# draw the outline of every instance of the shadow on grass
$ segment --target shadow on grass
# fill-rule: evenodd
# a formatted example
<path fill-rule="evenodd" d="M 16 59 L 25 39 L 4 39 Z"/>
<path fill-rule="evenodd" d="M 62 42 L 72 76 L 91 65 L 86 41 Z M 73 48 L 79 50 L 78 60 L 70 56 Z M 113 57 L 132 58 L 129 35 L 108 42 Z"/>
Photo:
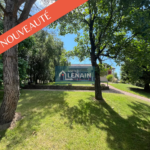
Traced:
<path fill-rule="evenodd" d="M 67 93 L 62 91 L 60 92 L 55 91 L 51 92 L 45 91 L 40 92 L 35 90 L 33 96 L 32 91 L 23 91 L 19 102 L 17 111 L 22 112 L 24 119 L 18 122 L 17 127 L 11 133 L 11 139 L 8 139 L 7 149 L 9 150 L 12 146 L 18 145 L 31 136 L 36 136 L 36 132 L 38 135 L 38 131 L 43 123 L 43 119 L 49 116 L 51 117 L 58 113 L 62 116 L 68 120 L 66 125 L 73 130 L 75 125 L 78 124 L 84 127 L 83 130 L 86 130 L 88 132 L 92 132 L 92 126 L 96 126 L 97 130 L 106 131 L 107 135 L 107 143 L 110 149 L 117 150 L 149 150 L 150 144 L 150 117 L 149 119 L 150 113 L 150 106 L 139 102 L 135 102 L 127 106 L 132 109 L 133 115 L 127 117 L 129 118 L 124 118 L 121 116 L 105 102 L 101 102 L 93 101 L 93 95 L 90 96 L 88 101 L 84 101 L 83 99 L 80 99 L 77 106 L 69 106 L 65 99 L 68 95 Z M 49 126 L 51 123 L 49 121 Z"/>
<path fill-rule="evenodd" d="M 0 131 L 0 142 L 3 137 L 4 137 L 7 130 L 2 130 L 4 131 Z M 3 99 L 4 92 L 3 91 L 0 91 L 0 107 Z M 1 87 L 0 89 L 1 90 Z"/>
<path fill-rule="evenodd" d="M 125 94 L 122 92 L 111 88 L 108 90 L 104 90 L 101 92 L 106 93 L 112 93 L 121 94 Z"/>
<path fill-rule="evenodd" d="M 131 87 L 128 87 L 130 91 L 131 90 L 133 92 L 134 92 L 141 95 L 142 96 L 143 95 L 145 97 L 150 98 L 150 91 L 148 92 L 144 91 L 144 89 L 135 88 Z"/>
<path fill-rule="evenodd" d="M 53 116 L 63 109 L 67 104 L 66 103 L 64 100 L 64 98 L 68 95 L 64 92 L 58 92 L 56 91 L 52 92 L 44 91 L 40 92 L 35 90 L 33 95 L 32 91 L 23 91 L 22 90 L 20 99 L 18 103 L 18 107 L 16 112 L 21 112 L 21 114 L 23 117 L 23 119 L 19 121 L 14 129 L 8 133 L 7 133 L 9 138 L 6 140 L 8 141 L 7 148 L 9 150 L 14 148 L 15 150 L 15 145 L 21 144 L 23 141 L 27 139 L 31 136 L 35 136 L 36 138 L 36 133 L 37 135 L 39 129 L 40 129 L 43 122 L 41 121 L 46 118 L 45 117 L 49 116 Z M 7 138 L 5 134 L 7 130 L 11 130 L 9 129 L 8 129 L 4 131 L 0 131 L 0 143 L 3 137 Z M 35 93 L 35 97 L 34 95 Z"/>
<path fill-rule="evenodd" d="M 64 113 L 63 115 L 68 118 L 69 122 L 68 121 L 68 126 L 71 126 L 73 123 L 82 125 L 88 133 L 89 132 L 91 131 L 91 127 L 94 126 L 102 131 L 102 130 L 107 132 L 107 144 L 109 145 L 110 149 L 119 150 L 149 150 L 150 144 L 150 118 L 147 117 L 150 116 L 150 106 L 146 105 L 142 103 L 133 103 L 133 105 L 128 107 L 131 107 L 134 111 L 134 115 L 130 116 L 126 119 L 122 117 L 117 113 L 105 102 L 94 102 L 90 96 L 90 98 L 91 102 L 85 102 L 85 101 L 81 99 L 78 104 L 78 106 L 68 107 L 70 108 L 65 108 Z M 141 118 L 142 115 L 142 120 Z"/>

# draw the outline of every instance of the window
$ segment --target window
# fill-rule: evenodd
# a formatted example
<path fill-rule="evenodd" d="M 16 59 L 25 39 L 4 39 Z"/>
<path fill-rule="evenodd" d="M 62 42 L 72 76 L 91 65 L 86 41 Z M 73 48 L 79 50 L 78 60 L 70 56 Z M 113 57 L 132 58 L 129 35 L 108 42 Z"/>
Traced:
<path fill-rule="evenodd" d="M 108 71 L 108 74 L 111 74 L 111 71 Z"/>

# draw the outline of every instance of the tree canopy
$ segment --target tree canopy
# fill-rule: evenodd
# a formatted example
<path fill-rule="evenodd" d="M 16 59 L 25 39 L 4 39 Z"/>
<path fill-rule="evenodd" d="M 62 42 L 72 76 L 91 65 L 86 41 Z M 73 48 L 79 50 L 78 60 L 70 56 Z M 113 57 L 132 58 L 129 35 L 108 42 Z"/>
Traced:
<path fill-rule="evenodd" d="M 136 81 L 141 81 L 143 82 L 145 91 L 149 91 L 150 75 L 150 61 L 149 63 L 150 57 L 150 44 L 149 42 L 142 39 L 134 39 L 131 43 L 131 45 L 127 48 L 126 49 L 125 53 L 123 53 L 120 57 L 120 61 L 118 58 L 118 61 L 124 62 L 122 70 L 123 70 L 124 74 L 122 74 L 122 78 L 123 80 L 127 80 L 133 83 L 138 82 Z"/>
<path fill-rule="evenodd" d="M 71 33 L 77 34 L 77 38 L 75 40 L 78 44 L 73 51 L 67 53 L 70 56 L 75 56 L 79 57 L 80 61 L 84 60 L 86 58 L 90 58 L 92 66 L 96 67 L 95 76 L 95 95 L 96 99 L 102 100 L 101 87 L 99 86 L 100 80 L 99 78 L 100 74 L 100 69 L 98 63 L 102 64 L 103 58 L 108 58 L 117 59 L 118 55 L 125 49 L 136 36 L 146 33 L 149 29 L 148 25 L 150 16 L 149 10 L 150 0 L 136 0 L 138 1 L 130 0 L 89 0 L 89 1 L 69 13 L 54 23 L 52 26 L 55 27 L 59 24 L 60 32 L 61 36 L 66 34 Z"/>

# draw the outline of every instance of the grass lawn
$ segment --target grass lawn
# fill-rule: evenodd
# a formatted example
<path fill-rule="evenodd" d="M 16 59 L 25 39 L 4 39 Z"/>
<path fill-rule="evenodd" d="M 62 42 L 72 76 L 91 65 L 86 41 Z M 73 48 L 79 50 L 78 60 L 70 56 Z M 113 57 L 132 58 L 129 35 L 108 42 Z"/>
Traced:
<path fill-rule="evenodd" d="M 94 82 L 75 82 L 71 81 L 73 82 L 69 81 L 71 82 L 52 82 L 44 84 L 37 84 L 40 85 L 57 85 L 64 86 L 68 86 L 68 83 L 72 84 L 72 86 L 94 86 L 91 84 L 94 84 Z M 103 82 L 101 83 L 105 83 L 107 82 Z"/>
<path fill-rule="evenodd" d="M 71 86 L 91 86 L 93 85 L 91 84 L 95 82 L 76 82 L 70 81 L 71 82 L 67 81 L 69 82 L 63 81 L 61 82 L 52 82 L 45 84 L 40 84 L 43 85 L 57 85 L 64 86 L 68 86 L 69 83 L 73 85 Z"/>
<path fill-rule="evenodd" d="M 110 85 L 114 87 L 123 91 L 124 91 L 135 94 L 141 96 L 145 97 L 150 98 L 150 91 L 149 93 L 144 91 L 144 89 L 140 87 L 134 86 L 129 84 L 115 83 L 110 83 L 107 85 Z"/>
<path fill-rule="evenodd" d="M 138 100 L 138 99 L 124 95 L 118 94 L 107 93 L 103 93 L 106 102 L 99 102 L 93 101 L 94 92 L 80 92 L 46 91 L 21 91 L 21 96 L 18 105 L 17 112 L 21 112 L 21 113 L 24 118 L 18 122 L 16 127 L 12 130 L 0 131 L 0 150 L 34 150 L 47 150 L 51 149 L 56 150 L 149 150 L 150 146 L 150 103 Z M 2 92 L 0 92 L 0 99 L 2 99 Z"/>

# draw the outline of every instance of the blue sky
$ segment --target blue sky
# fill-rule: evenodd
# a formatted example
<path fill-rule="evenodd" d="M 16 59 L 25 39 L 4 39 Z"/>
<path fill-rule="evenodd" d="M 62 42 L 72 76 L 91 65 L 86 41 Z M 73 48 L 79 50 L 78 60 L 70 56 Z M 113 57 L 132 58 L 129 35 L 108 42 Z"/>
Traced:
<path fill-rule="evenodd" d="M 74 46 L 78 45 L 77 44 L 74 40 L 76 36 L 75 34 L 68 34 L 64 36 L 58 36 L 58 38 L 60 38 L 64 43 L 64 48 L 68 51 L 73 50 Z M 120 67 L 118 66 L 117 65 L 112 59 L 106 59 L 108 60 L 104 61 L 110 65 L 115 68 L 115 72 L 117 72 L 119 79 L 120 77 Z M 88 60 L 90 59 L 87 59 L 81 62 L 79 60 L 76 56 L 74 59 L 70 58 L 69 57 L 69 62 L 70 60 L 71 64 L 90 64 L 92 63 Z"/>
<path fill-rule="evenodd" d="M 49 29 L 45 28 L 45 30 L 47 30 L 51 32 L 49 33 L 54 32 L 54 34 L 64 42 L 64 48 L 68 51 L 73 50 L 74 46 L 78 45 L 77 44 L 74 40 L 76 36 L 75 34 L 68 34 L 64 36 L 62 36 L 58 35 L 58 31 L 57 27 L 54 31 L 54 29 Z M 115 68 L 115 72 L 117 72 L 119 79 L 120 77 L 120 67 L 116 65 L 116 64 L 112 59 L 108 59 L 105 61 L 103 61 L 109 64 L 110 65 Z M 87 59 L 81 62 L 79 60 L 76 56 L 74 59 L 70 58 L 69 57 L 69 62 L 70 60 L 71 64 L 90 64 L 92 63 L 88 60 L 90 59 Z M 37 0 L 36 4 L 42 9 L 46 6 L 43 5 L 40 0 Z M 33 8 L 34 12 L 31 12 L 31 14 L 34 13 L 36 13 L 37 10 L 37 12 L 40 10 L 35 7 Z M 56 1 L 54 0 L 50 0 L 50 4 Z"/>

